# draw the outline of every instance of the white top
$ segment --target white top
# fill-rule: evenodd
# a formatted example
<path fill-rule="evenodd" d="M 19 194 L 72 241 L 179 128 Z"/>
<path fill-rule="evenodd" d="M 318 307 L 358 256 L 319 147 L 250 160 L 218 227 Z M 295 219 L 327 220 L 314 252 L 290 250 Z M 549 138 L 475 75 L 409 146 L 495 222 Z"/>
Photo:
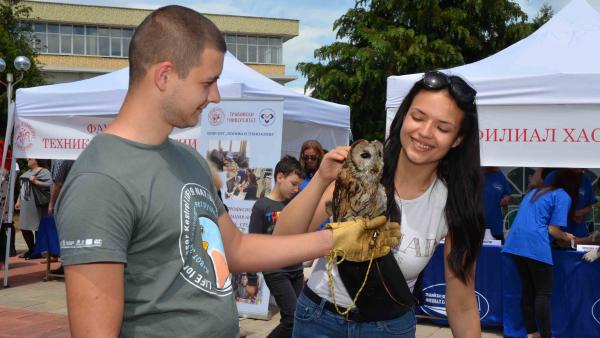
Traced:
<path fill-rule="evenodd" d="M 392 248 L 395 257 L 411 291 L 413 290 L 417 277 L 427 264 L 432 256 L 437 245 L 446 236 L 448 229 L 444 213 L 447 196 L 447 187 L 437 178 L 434 183 L 421 196 L 411 200 L 404 200 L 396 196 L 396 201 L 401 209 L 401 241 L 397 247 Z M 327 264 L 328 258 L 319 258 L 308 282 L 308 286 L 317 294 L 328 301 L 333 302 L 331 291 L 328 285 Z M 334 265 L 332 270 L 336 301 L 339 306 L 350 307 L 351 300 L 338 273 L 337 266 Z"/>

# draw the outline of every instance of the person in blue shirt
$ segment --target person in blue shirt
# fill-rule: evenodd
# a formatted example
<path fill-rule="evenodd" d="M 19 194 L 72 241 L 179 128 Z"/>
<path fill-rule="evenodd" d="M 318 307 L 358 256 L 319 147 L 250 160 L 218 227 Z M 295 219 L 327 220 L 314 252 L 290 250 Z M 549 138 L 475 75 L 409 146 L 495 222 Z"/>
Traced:
<path fill-rule="evenodd" d="M 482 171 L 484 178 L 484 193 L 483 197 L 484 205 L 484 224 L 486 228 L 489 228 L 493 237 L 499 240 L 504 240 L 503 226 L 503 220 L 501 207 L 507 205 L 509 201 L 509 195 L 513 193 L 513 190 L 504 174 L 496 167 L 484 167 Z"/>
<path fill-rule="evenodd" d="M 318 169 L 325 154 L 325 151 L 319 141 L 315 140 L 307 140 L 302 144 L 300 154 L 300 163 L 302 168 L 304 172 L 305 177 L 301 184 L 299 188 L 298 193 L 304 189 L 310 182 L 312 178 Z M 328 223 L 328 221 L 325 221 L 319 226 L 317 230 L 322 230 Z"/>
<path fill-rule="evenodd" d="M 305 173 L 305 177 L 302 183 L 301 183 L 299 191 L 306 187 L 319 167 L 325 153 L 322 146 L 319 141 L 315 140 L 307 140 L 302 144 L 300 154 L 300 162 L 301 166 Z"/>
<path fill-rule="evenodd" d="M 578 184 L 578 194 L 577 199 L 573 199 L 573 203 L 575 206 L 575 211 L 573 219 L 569 219 L 566 231 L 578 237 L 587 237 L 589 234 L 587 223 L 586 221 L 588 214 L 592 212 L 592 205 L 596 203 L 596 199 L 590 178 L 584 173 L 582 169 L 576 168 L 569 168 L 569 170 L 573 171 L 576 175 L 575 179 Z M 549 184 L 556 177 L 558 170 L 554 170 L 544 179 L 544 184 Z"/>
<path fill-rule="evenodd" d="M 521 309 L 524 322 L 529 338 L 538 337 L 551 337 L 551 317 L 550 304 L 552 289 L 552 281 L 553 265 L 549 234 L 554 238 L 570 242 L 575 238 L 572 234 L 565 232 L 567 225 L 567 220 L 573 218 L 575 213 L 575 207 L 572 200 L 577 198 L 577 174 L 571 170 L 560 170 L 552 181 L 538 189 L 532 189 L 523 199 L 516 217 L 512 225 L 502 252 L 511 255 L 516 265 L 520 278 L 522 288 Z"/>

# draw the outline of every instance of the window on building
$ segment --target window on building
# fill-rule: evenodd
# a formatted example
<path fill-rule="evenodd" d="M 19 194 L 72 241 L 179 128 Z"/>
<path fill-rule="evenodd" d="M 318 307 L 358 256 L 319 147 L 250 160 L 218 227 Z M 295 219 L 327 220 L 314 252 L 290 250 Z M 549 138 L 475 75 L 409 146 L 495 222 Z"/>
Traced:
<path fill-rule="evenodd" d="M 81 55 L 85 54 L 85 30 L 84 26 L 73 26 L 73 54 Z"/>
<path fill-rule="evenodd" d="M 240 62 L 266 64 L 282 64 L 282 44 L 283 42 L 281 37 L 269 37 L 225 34 L 225 38 L 228 51 L 237 57 Z"/>
<path fill-rule="evenodd" d="M 130 28 L 110 27 L 101 27 L 90 25 L 76 25 L 35 22 L 33 25 L 33 34 L 35 38 L 33 45 L 40 53 L 62 54 L 100 56 L 127 57 L 130 43 L 134 30 Z"/>

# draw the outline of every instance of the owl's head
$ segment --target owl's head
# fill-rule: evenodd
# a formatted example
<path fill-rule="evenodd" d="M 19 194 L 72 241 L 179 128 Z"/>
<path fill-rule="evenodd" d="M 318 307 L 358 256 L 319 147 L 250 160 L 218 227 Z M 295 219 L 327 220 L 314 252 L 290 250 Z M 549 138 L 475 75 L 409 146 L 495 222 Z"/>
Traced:
<path fill-rule="evenodd" d="M 361 139 L 354 142 L 351 146 L 350 153 L 347 159 L 348 166 L 354 169 L 355 173 L 370 181 L 376 182 L 380 181 L 383 170 L 383 144 L 378 140 L 370 141 Z"/>

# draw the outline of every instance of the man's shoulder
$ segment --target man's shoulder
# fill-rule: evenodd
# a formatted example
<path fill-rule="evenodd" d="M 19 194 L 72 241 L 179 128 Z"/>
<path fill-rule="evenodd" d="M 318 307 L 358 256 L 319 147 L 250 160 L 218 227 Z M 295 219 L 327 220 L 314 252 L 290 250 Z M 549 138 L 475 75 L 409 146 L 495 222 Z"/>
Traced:
<path fill-rule="evenodd" d="M 179 150 L 180 151 L 191 159 L 192 159 L 198 162 L 207 170 L 209 170 L 207 161 L 196 149 L 189 145 L 170 139 L 169 141 L 172 147 Z"/>

